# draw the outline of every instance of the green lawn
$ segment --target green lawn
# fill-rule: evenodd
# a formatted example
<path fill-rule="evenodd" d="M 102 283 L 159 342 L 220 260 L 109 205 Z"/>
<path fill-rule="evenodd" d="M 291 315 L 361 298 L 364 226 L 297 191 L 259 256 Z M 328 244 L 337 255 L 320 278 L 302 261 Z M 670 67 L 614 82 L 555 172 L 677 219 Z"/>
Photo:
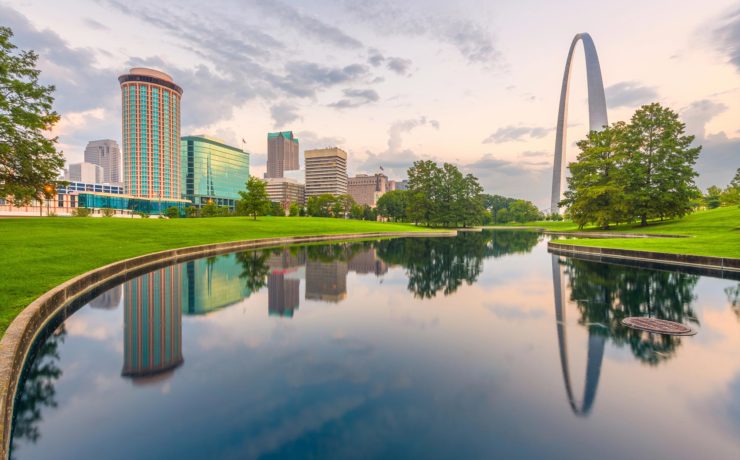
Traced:
<path fill-rule="evenodd" d="M 323 218 L 281 218 L 261 217 L 256 221 L 242 217 L 194 219 L 59 218 L 0 219 L 0 252 L 2 259 L 0 266 L 0 336 L 23 308 L 44 292 L 77 275 L 115 261 L 167 249 L 212 243 L 272 237 L 349 233 L 411 231 L 429 231 L 412 225 Z"/>
<path fill-rule="evenodd" d="M 623 233 L 685 235 L 691 238 L 599 239 L 570 239 L 559 241 L 563 243 L 597 247 L 628 249 L 662 252 L 740 258 L 740 208 L 735 206 L 697 212 L 683 218 L 660 222 L 652 222 L 646 227 L 641 227 L 637 224 L 624 225 L 610 229 L 609 231 Z M 578 231 L 577 226 L 570 222 L 532 222 L 524 225 L 559 231 Z M 589 232 L 603 232 L 603 230 L 593 227 L 582 229 Z"/>

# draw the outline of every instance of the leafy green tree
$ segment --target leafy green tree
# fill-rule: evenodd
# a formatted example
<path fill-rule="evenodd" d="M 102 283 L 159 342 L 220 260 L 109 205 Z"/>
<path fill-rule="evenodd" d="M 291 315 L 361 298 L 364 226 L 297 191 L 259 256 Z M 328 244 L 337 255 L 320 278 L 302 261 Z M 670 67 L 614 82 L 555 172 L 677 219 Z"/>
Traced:
<path fill-rule="evenodd" d="M 235 254 L 236 261 L 242 266 L 242 272 L 239 277 L 245 280 L 246 287 L 252 292 L 256 292 L 263 287 L 267 285 L 267 277 L 269 273 L 269 266 L 268 261 L 270 254 L 269 250 L 261 251 L 247 251 Z"/>
<path fill-rule="evenodd" d="M 625 188 L 625 181 L 620 171 L 624 156 L 623 148 L 627 129 L 627 125 L 621 121 L 599 131 L 591 131 L 586 138 L 576 143 L 580 151 L 577 160 L 569 165 L 571 175 L 567 178 L 568 190 L 564 193 L 565 199 L 559 203 L 561 207 L 568 207 L 571 218 L 582 228 L 589 223 L 594 223 L 603 229 L 608 229 L 610 223 L 624 221 L 626 217 Z"/>
<path fill-rule="evenodd" d="M 40 200 L 44 193 L 44 189 L 54 182 L 64 164 L 63 156 L 54 148 L 58 138 L 47 138 L 45 134 L 59 121 L 60 117 L 52 108 L 54 87 L 41 85 L 38 81 L 40 71 L 35 68 L 38 57 L 33 51 L 18 51 L 16 46 L 11 42 L 12 32 L 9 27 L 0 27 L 0 197 L 11 197 L 13 203 L 19 205 L 27 204 L 36 199 Z"/>
<path fill-rule="evenodd" d="M 167 208 L 165 212 L 166 216 L 172 219 L 173 218 L 178 218 L 180 213 L 179 214 L 179 210 L 176 206 L 172 206 Z"/>
<path fill-rule="evenodd" d="M 247 191 L 239 191 L 241 199 L 237 201 L 237 213 L 244 215 L 252 215 L 254 221 L 258 215 L 264 215 L 271 211 L 271 203 L 268 197 L 266 189 L 266 182 L 254 176 L 250 176 L 246 184 Z"/>
<path fill-rule="evenodd" d="M 532 202 L 524 200 L 516 200 L 508 207 L 509 217 L 510 221 L 522 223 L 542 220 L 544 216 Z"/>
<path fill-rule="evenodd" d="M 281 203 L 277 202 L 271 202 L 270 204 L 270 208 L 269 215 L 273 216 L 284 217 L 285 215 L 285 211 Z"/>
<path fill-rule="evenodd" d="M 307 201 L 307 215 L 314 217 L 330 217 L 332 214 L 332 208 L 334 204 L 335 198 L 332 194 L 323 194 L 322 195 L 309 197 Z"/>
<path fill-rule="evenodd" d="M 740 168 L 738 168 L 736 173 L 733 179 L 726 189 L 721 193 L 720 200 L 722 206 L 740 205 Z"/>
<path fill-rule="evenodd" d="M 356 204 L 353 198 L 348 194 L 341 194 L 343 195 L 334 196 L 333 198 L 334 202 L 332 208 L 332 213 L 334 217 L 339 218 L 343 218 L 349 215 L 351 211 L 353 206 Z"/>
<path fill-rule="evenodd" d="M 432 223 L 437 220 L 438 198 L 442 174 L 441 170 L 436 163 L 430 160 L 415 161 L 413 165 L 408 171 L 408 207 L 407 212 L 409 219 L 416 223 L 423 223 L 428 226 Z"/>
<path fill-rule="evenodd" d="M 203 206 L 200 211 L 200 217 L 215 217 L 219 215 L 219 208 L 217 204 L 213 201 L 209 201 L 208 203 Z"/>
<path fill-rule="evenodd" d="M 628 211 L 640 220 L 642 226 L 647 225 L 648 219 L 681 217 L 692 211 L 691 200 L 699 193 L 693 181 L 697 174 L 693 168 L 702 147 L 691 147 L 695 136 L 685 135 L 685 125 L 675 112 L 657 103 L 653 103 L 642 107 L 636 111 L 627 127 L 624 142 L 625 161 L 623 166 L 624 184 Z"/>
<path fill-rule="evenodd" d="M 406 216 L 408 205 L 408 194 L 410 193 L 405 190 L 393 190 L 384 194 L 378 199 L 377 206 L 377 211 L 379 215 L 398 222 L 406 220 Z"/>
<path fill-rule="evenodd" d="M 186 208 L 185 212 L 187 217 L 190 218 L 198 217 L 198 208 L 192 205 L 191 205 Z"/>
<path fill-rule="evenodd" d="M 722 191 L 719 187 L 715 186 L 710 186 L 707 191 L 703 198 L 705 206 L 709 209 L 720 207 L 721 203 L 721 199 Z"/>
<path fill-rule="evenodd" d="M 291 217 L 295 217 L 301 215 L 301 207 L 296 203 L 292 203 L 289 208 L 289 214 Z"/>

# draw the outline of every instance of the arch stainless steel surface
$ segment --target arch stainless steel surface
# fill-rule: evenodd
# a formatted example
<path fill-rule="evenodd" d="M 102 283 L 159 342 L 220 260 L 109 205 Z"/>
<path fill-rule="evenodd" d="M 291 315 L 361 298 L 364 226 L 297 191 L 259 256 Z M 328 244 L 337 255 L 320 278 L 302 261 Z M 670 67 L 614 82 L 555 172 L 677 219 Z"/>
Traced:
<path fill-rule="evenodd" d="M 566 149 L 567 111 L 571 68 L 574 49 L 580 40 L 583 44 L 586 64 L 589 116 L 589 130 L 598 131 L 608 124 L 605 94 L 598 56 L 593 40 L 588 33 L 579 33 L 574 38 L 569 49 L 564 72 L 560 98 L 556 131 L 556 142 L 554 156 L 551 207 L 550 213 L 560 212 L 558 204 L 560 200 L 565 169 L 564 154 Z"/>

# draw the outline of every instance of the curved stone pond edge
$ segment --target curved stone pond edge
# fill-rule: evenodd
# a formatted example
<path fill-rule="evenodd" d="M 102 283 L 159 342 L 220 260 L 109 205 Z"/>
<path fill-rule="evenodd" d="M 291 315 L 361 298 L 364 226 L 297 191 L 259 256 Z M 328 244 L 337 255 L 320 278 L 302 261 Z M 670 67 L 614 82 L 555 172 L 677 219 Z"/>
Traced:
<path fill-rule="evenodd" d="M 571 244 L 566 244 L 550 241 L 548 245 L 548 252 L 558 255 L 581 258 L 597 261 L 633 262 L 629 265 L 651 266 L 657 268 L 679 267 L 714 276 L 736 279 L 740 273 L 740 258 L 729 258 L 645 251 L 635 250 L 582 246 Z"/>
<path fill-rule="evenodd" d="M 260 249 L 316 242 L 339 241 L 374 238 L 403 237 L 447 237 L 457 235 L 455 230 L 434 232 L 384 232 L 272 238 L 237 241 L 195 246 L 156 252 L 116 262 L 87 272 L 65 282 L 46 292 L 30 304 L 13 320 L 0 341 L 0 425 L 0 459 L 7 459 L 9 454 L 11 429 L 16 390 L 21 377 L 25 361 L 37 336 L 55 315 L 74 302 L 139 275 L 158 268 L 198 258 L 252 249 Z"/>

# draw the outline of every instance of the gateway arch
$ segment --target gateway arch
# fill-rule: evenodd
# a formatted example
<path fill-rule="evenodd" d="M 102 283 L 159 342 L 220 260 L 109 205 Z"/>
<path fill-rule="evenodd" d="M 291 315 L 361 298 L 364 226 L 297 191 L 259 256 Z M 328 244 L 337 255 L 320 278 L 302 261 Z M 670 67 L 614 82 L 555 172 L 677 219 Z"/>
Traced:
<path fill-rule="evenodd" d="M 560 98 L 556 131 L 556 141 L 554 157 L 551 204 L 550 213 L 559 212 L 558 202 L 560 201 L 563 180 L 565 175 L 565 168 L 564 155 L 566 148 L 567 115 L 570 75 L 574 50 L 579 40 L 583 43 L 586 65 L 588 96 L 589 120 L 589 130 L 597 131 L 608 125 L 606 103 L 603 82 L 597 53 L 591 36 L 587 33 L 579 33 L 574 38 L 570 46 L 565 66 Z"/>

